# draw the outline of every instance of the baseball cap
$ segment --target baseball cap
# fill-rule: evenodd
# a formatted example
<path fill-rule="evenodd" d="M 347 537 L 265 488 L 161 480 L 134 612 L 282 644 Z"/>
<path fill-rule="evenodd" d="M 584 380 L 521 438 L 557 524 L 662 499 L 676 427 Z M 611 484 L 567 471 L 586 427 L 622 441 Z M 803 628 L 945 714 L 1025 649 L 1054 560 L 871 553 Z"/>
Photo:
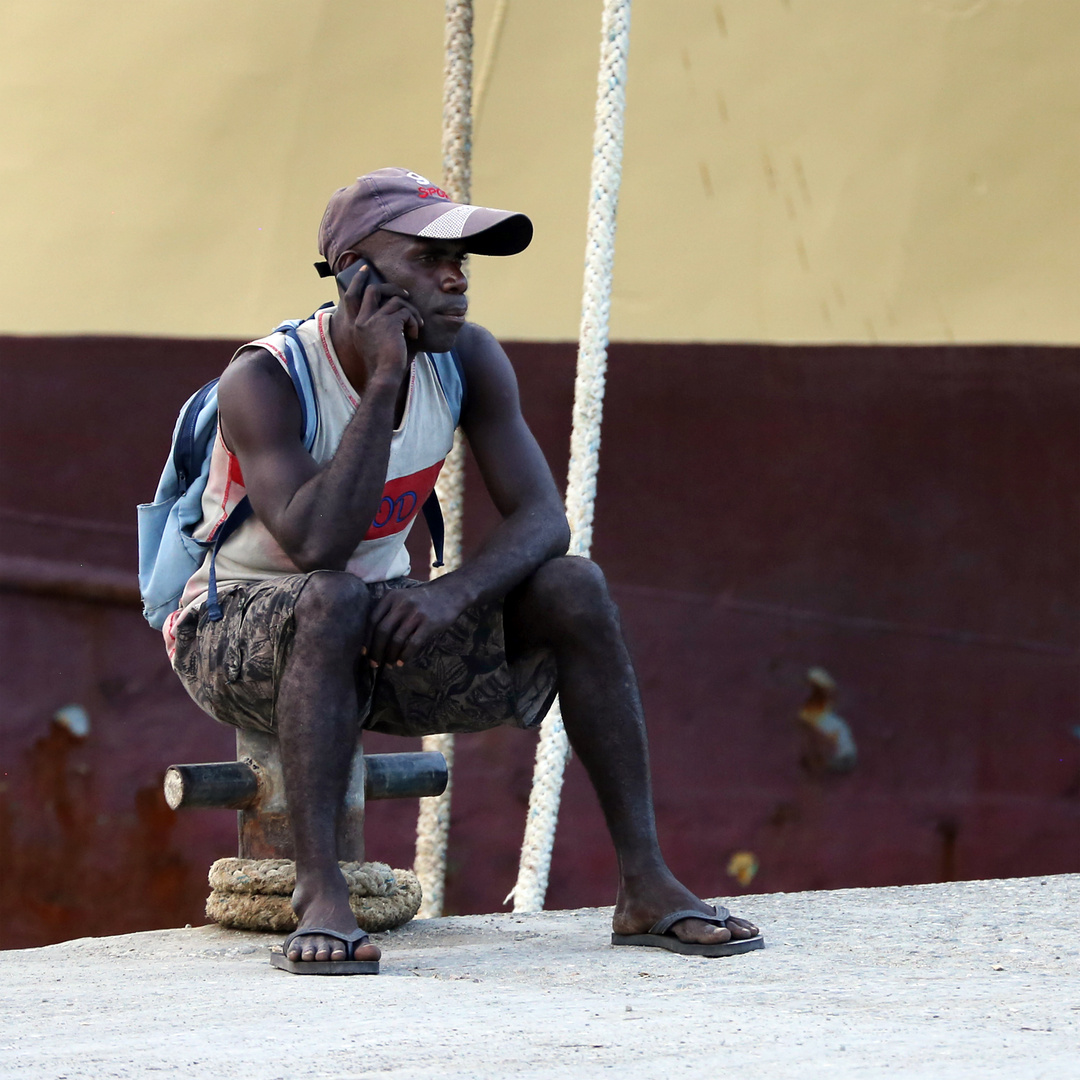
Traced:
<path fill-rule="evenodd" d="M 326 261 L 315 265 L 321 277 L 332 276 L 339 255 L 379 229 L 422 238 L 464 240 L 467 252 L 486 255 L 512 255 L 524 250 L 531 241 L 534 227 L 525 214 L 455 202 L 439 187 L 416 172 L 396 167 L 381 169 L 361 176 L 353 184 L 339 189 L 331 196 L 320 225 L 318 240 L 320 253 Z"/>

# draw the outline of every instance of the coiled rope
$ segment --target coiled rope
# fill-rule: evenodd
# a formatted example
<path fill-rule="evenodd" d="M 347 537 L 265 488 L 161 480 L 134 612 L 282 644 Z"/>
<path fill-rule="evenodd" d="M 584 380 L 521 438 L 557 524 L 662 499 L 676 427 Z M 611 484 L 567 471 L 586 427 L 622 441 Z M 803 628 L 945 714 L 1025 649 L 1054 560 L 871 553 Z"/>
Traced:
<path fill-rule="evenodd" d="M 216 861 L 209 870 L 209 883 L 212 890 L 206 902 L 206 916 L 225 927 L 270 932 L 286 932 L 296 929 L 298 922 L 291 904 L 291 896 L 295 886 L 295 864 L 292 860 L 227 858 Z M 340 862 L 340 867 L 349 889 L 350 905 L 360 927 L 372 933 L 393 929 L 408 922 L 416 913 L 421 901 L 419 884 L 414 874 L 406 870 L 394 870 L 382 863 Z"/>
<path fill-rule="evenodd" d="M 443 186 L 454 202 L 469 203 L 471 182 L 473 9 L 472 0 L 446 0 L 445 49 L 442 140 Z M 418 914 L 422 918 L 436 918 L 442 914 L 445 890 L 446 858 L 449 831 L 454 744 L 453 734 L 426 735 L 422 742 L 424 751 L 440 751 L 445 757 L 450 775 L 443 795 L 420 799 L 414 868 L 424 896 Z M 444 566 L 430 571 L 433 578 L 456 569 L 461 564 L 464 481 L 464 444 L 459 430 L 435 486 L 444 516 Z"/>
<path fill-rule="evenodd" d="M 567 514 L 572 532 L 570 553 L 587 557 L 591 552 L 602 411 L 606 370 L 617 209 L 621 172 L 631 0 L 604 0 L 586 247 L 583 297 L 566 502 Z M 515 913 L 542 910 L 547 888 L 565 766 L 570 751 L 557 700 L 541 729 L 517 881 L 507 900 L 513 899 Z"/>

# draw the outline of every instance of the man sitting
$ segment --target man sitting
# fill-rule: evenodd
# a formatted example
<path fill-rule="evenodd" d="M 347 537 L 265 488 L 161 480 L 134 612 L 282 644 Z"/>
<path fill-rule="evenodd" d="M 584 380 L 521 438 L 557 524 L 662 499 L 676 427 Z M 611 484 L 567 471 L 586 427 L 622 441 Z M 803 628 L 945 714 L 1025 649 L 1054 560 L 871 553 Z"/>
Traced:
<path fill-rule="evenodd" d="M 339 281 L 339 304 L 322 309 L 297 328 L 312 374 L 318 417 L 314 445 L 305 449 L 300 402 L 286 369 L 282 333 L 240 348 L 218 384 L 220 422 L 197 537 L 208 538 L 246 493 L 255 511 L 221 546 L 215 565 L 222 617 L 212 621 L 206 609 L 210 560 L 193 576 L 164 632 L 175 668 L 195 702 L 220 721 L 278 735 L 295 846 L 297 883 L 292 902 L 300 924 L 285 946 L 293 971 L 312 961 L 377 961 L 380 950 L 358 933 L 334 844 L 358 727 L 408 736 L 481 730 L 503 724 L 535 729 L 558 692 L 567 733 L 596 790 L 617 854 L 620 877 L 612 930 L 628 941 L 714 955 L 761 945 L 756 926 L 696 899 L 665 867 L 656 838 L 644 721 L 634 672 L 602 571 L 587 559 L 566 556 L 569 529 L 550 470 L 520 413 L 516 376 L 494 336 L 467 320 L 465 254 L 510 255 L 529 245 L 533 227 L 524 215 L 453 203 L 436 185 L 404 169 L 382 169 L 333 194 L 319 229 L 320 252 Z M 453 443 L 454 416 L 431 356 L 456 349 L 467 390 L 460 422 L 501 520 L 478 554 L 453 572 L 424 584 L 410 580 L 405 539 Z"/>

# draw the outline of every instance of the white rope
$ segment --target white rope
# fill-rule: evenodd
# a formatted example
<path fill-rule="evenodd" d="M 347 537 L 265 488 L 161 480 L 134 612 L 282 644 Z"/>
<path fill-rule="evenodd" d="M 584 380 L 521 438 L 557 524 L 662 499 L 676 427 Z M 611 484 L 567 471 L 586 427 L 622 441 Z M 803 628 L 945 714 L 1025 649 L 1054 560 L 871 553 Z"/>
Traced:
<path fill-rule="evenodd" d="M 471 184 L 471 148 L 472 132 L 471 99 L 473 32 L 473 0 L 446 0 L 442 152 L 443 156 L 443 186 L 453 200 L 468 204 Z M 442 914 L 445 890 L 446 858 L 450 819 L 454 740 L 451 734 L 426 736 L 422 742 L 424 751 L 439 751 L 447 758 L 448 783 L 442 796 L 420 799 L 414 869 L 421 885 L 423 897 L 417 917 L 434 919 Z M 464 444 L 458 431 L 435 486 L 445 523 L 444 567 L 431 569 L 433 579 L 456 568 L 461 564 L 464 478 Z"/>
<path fill-rule="evenodd" d="M 631 0 L 604 0 L 586 247 L 583 300 L 566 502 L 567 514 L 572 532 L 570 554 L 589 556 L 591 549 L 603 399 L 605 383 L 617 207 L 621 173 Z M 541 729 L 517 881 L 511 895 L 516 913 L 542 910 L 546 892 L 565 765 L 570 751 L 557 701 Z"/>
<path fill-rule="evenodd" d="M 231 858 L 218 860 L 210 868 L 209 880 L 212 890 L 205 907 L 207 917 L 225 927 L 261 931 L 286 932 L 297 928 L 297 917 L 290 900 L 295 884 L 295 863 L 291 860 L 276 859 L 256 860 Z M 393 870 L 384 863 L 339 862 L 341 870 L 349 889 L 349 902 L 360 926 L 372 934 L 403 926 L 416 915 L 421 902 L 421 890 L 416 877 L 409 870 Z"/>

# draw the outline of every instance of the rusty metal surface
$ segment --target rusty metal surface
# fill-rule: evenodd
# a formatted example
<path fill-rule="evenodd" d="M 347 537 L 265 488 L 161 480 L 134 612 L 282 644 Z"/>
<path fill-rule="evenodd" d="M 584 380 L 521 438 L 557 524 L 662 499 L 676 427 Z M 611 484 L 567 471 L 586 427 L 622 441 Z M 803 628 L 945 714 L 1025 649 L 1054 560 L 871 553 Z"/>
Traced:
<path fill-rule="evenodd" d="M 672 869 L 704 893 L 832 887 L 1077 871 L 1080 857 L 1080 350 L 1016 347 L 897 348 L 633 345 L 612 347 L 594 541 L 633 647 L 650 725 L 659 825 Z M 0 930 L 5 947 L 201 920 L 208 863 L 236 851 L 236 820 L 230 812 L 171 813 L 161 797 L 161 775 L 169 762 L 231 759 L 233 734 L 202 716 L 170 673 L 159 641 L 127 599 L 21 586 L 5 568 L 0 593 L 0 841 L 5 869 L 0 886 Z M 37 580 L 134 581 L 133 504 L 153 491 L 177 405 L 229 355 L 231 342 L 0 340 L 0 392 L 19 403 L 0 431 L 0 565 Z M 460 740 L 447 908 L 462 912 L 498 909 L 514 878 L 535 742 L 517 731 L 495 731 Z M 552 906 L 611 903 L 615 868 L 595 800 L 575 759 L 569 773 L 548 901 Z M 570 345 L 511 345 L 527 415 L 557 473 L 565 472 L 574 354 Z M 858 763 L 846 772 L 818 767 L 807 745 L 807 670 L 823 667 L 838 685 L 833 712 L 850 727 Z M 366 807 L 369 855 L 401 867 L 411 863 L 414 804 L 381 802 Z M 466 540 L 473 545 L 493 520 L 473 468 Z M 369 753 L 413 749 L 409 741 L 367 735 Z"/>
<path fill-rule="evenodd" d="M 232 734 L 205 718 L 180 687 L 136 609 L 8 594 L 0 596 L 0 699 L 2 703 L 0 803 L 0 945 L 11 947 L 110 932 L 123 925 L 143 929 L 201 921 L 209 853 L 233 854 L 237 843 L 234 814 L 177 815 L 167 807 L 161 789 L 162 773 L 171 760 L 219 758 L 232 753 Z M 59 708 L 81 704 L 90 720 L 85 736 L 53 720 Z"/>
<path fill-rule="evenodd" d="M 287 811 L 284 770 L 277 738 L 264 732 L 236 730 L 236 757 L 251 767 L 257 778 L 258 798 L 238 812 L 239 854 L 241 858 L 264 859 L 294 858 L 294 841 Z M 353 750 L 343 809 L 338 821 L 337 836 L 338 858 L 347 861 L 363 861 L 365 857 L 364 823 L 365 819 L 364 752 L 358 737 Z"/>
<path fill-rule="evenodd" d="M 287 813 L 266 811 L 257 813 L 242 810 L 237 813 L 238 825 L 238 837 L 237 852 L 240 858 L 255 859 L 294 859 L 293 835 Z"/>

